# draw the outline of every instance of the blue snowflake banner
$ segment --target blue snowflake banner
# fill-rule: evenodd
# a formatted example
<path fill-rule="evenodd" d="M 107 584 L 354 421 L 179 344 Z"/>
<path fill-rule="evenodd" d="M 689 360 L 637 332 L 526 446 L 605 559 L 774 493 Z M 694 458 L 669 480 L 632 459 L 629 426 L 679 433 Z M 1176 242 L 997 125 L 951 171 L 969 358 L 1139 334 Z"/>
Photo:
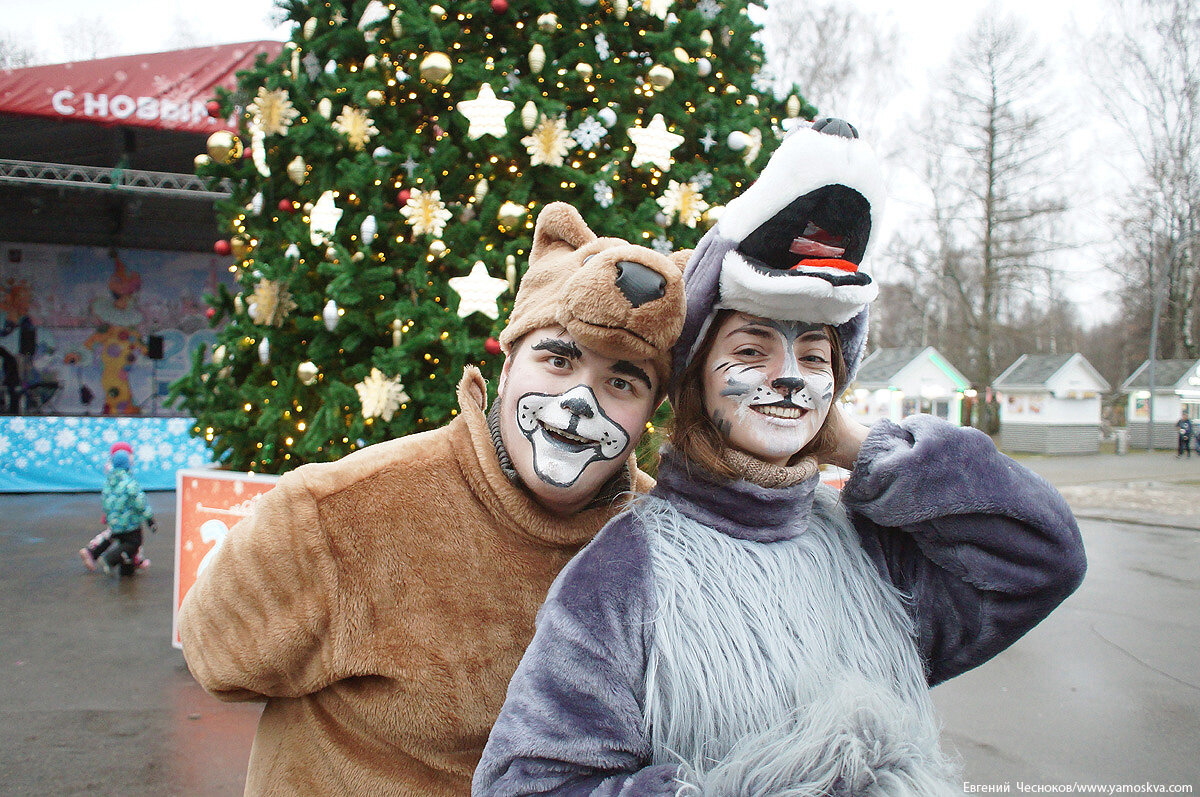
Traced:
<path fill-rule="evenodd" d="M 145 490 L 175 490 L 175 471 L 182 468 L 200 468 L 212 466 L 210 454 L 202 441 L 188 435 L 194 420 L 186 418 L 73 417 L 0 416 L 0 492 L 99 492 L 103 484 L 111 445 L 119 440 L 129 443 L 134 451 L 133 475 Z"/>

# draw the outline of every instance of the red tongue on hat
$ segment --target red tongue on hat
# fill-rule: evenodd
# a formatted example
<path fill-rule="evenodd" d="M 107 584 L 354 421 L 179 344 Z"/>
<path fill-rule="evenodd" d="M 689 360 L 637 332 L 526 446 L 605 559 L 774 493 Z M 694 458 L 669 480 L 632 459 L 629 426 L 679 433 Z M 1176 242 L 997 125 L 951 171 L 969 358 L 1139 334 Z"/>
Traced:
<path fill-rule="evenodd" d="M 837 258 L 807 258 L 802 260 L 789 270 L 797 270 L 803 268 L 833 268 L 848 272 L 853 273 L 858 271 L 858 265 L 848 260 Z"/>

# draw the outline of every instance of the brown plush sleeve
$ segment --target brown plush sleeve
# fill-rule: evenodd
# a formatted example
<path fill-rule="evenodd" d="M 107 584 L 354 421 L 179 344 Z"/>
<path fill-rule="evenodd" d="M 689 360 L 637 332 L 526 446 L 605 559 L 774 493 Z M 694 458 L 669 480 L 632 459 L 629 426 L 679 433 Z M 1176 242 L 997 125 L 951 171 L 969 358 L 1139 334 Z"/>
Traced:
<path fill-rule="evenodd" d="M 186 661 L 193 675 L 206 690 L 223 700 L 252 700 L 267 697 L 294 697 L 317 691 L 335 680 L 336 629 L 332 625 L 337 576 L 334 562 L 319 521 L 316 503 L 300 472 L 287 475 L 258 501 L 254 513 L 231 528 L 222 547 L 185 598 L 179 613 L 179 627 Z"/>

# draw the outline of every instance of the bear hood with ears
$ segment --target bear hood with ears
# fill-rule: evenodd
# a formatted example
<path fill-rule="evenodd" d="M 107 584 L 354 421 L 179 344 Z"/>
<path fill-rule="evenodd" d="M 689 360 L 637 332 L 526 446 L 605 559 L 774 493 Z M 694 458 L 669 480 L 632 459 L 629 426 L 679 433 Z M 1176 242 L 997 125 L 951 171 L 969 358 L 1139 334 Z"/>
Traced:
<path fill-rule="evenodd" d="M 682 271 L 691 253 L 689 249 L 667 256 L 620 239 L 597 237 L 587 226 L 578 211 L 568 203 L 556 202 L 548 204 L 538 215 L 528 269 L 521 281 L 507 326 L 498 338 L 506 357 L 520 337 L 537 328 L 561 326 L 580 344 L 608 358 L 632 360 L 652 360 L 663 391 L 670 376 L 671 350 L 683 326 L 685 307 Z"/>

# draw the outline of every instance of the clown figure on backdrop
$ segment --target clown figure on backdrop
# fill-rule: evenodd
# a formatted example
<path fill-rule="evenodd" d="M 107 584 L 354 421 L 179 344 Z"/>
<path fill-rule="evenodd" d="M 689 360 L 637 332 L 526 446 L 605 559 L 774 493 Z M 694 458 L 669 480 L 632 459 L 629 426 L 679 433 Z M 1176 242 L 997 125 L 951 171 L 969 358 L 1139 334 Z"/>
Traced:
<path fill-rule="evenodd" d="M 687 320 L 674 352 L 670 392 L 675 418 L 653 490 L 608 524 L 558 576 L 538 617 L 537 632 L 515 675 L 473 782 L 476 795 L 678 795 L 828 797 L 927 797 L 963 792 L 954 762 L 942 752 L 929 687 L 989 660 L 1035 625 L 1079 585 L 1086 564 L 1077 524 L 1061 496 L 1045 481 L 999 453 L 984 434 L 922 415 L 866 427 L 850 419 L 836 402 L 862 361 L 875 284 L 861 267 L 883 196 L 877 161 L 851 125 L 835 119 L 791 131 L 756 182 L 733 202 L 698 247 L 686 269 Z M 841 494 L 819 481 L 820 462 L 854 469 Z"/>
<path fill-rule="evenodd" d="M 90 306 L 91 313 L 99 322 L 97 329 L 82 345 L 87 349 L 96 348 L 102 366 L 101 385 L 104 397 L 103 415 L 139 415 L 141 410 L 134 401 L 129 383 L 129 371 L 139 354 L 144 356 L 147 351 L 138 329 L 144 318 L 136 303 L 136 296 L 141 288 L 141 278 L 137 272 L 130 272 L 114 254 L 114 272 L 108 282 L 109 295 L 95 299 Z"/>
<path fill-rule="evenodd" d="M 669 256 L 618 239 L 597 237 L 569 204 L 551 203 L 538 216 L 528 266 L 499 342 L 505 357 L 496 400 L 488 410 L 484 380 L 477 369 L 468 366 L 458 387 L 460 413 L 444 428 L 369 446 L 334 463 L 306 465 L 284 476 L 227 535 L 183 602 L 178 623 L 188 668 L 206 689 L 223 700 L 266 700 L 250 756 L 248 794 L 465 794 L 510 679 L 533 633 L 534 616 L 557 572 L 620 510 L 631 491 L 648 489 L 653 481 L 638 469 L 632 452 L 665 392 L 672 347 L 684 321 L 682 269 L 688 253 Z"/>

